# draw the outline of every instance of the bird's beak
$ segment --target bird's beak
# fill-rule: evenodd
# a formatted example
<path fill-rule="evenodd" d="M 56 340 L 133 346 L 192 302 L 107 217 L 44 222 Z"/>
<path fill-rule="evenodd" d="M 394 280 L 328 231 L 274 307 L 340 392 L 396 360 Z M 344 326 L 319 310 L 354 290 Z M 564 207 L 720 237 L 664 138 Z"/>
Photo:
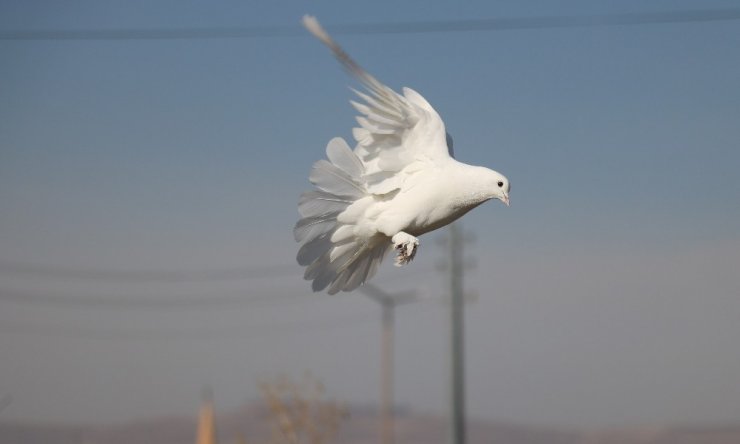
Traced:
<path fill-rule="evenodd" d="M 501 200 L 507 207 L 510 206 L 509 196 L 508 193 L 504 193 L 503 198 L 502 196 Z"/>

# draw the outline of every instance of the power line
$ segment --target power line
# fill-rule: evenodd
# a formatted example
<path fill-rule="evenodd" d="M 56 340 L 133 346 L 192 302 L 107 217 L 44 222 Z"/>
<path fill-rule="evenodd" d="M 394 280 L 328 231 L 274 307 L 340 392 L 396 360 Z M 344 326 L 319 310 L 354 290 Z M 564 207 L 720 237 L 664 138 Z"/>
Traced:
<path fill-rule="evenodd" d="M 238 292 L 232 295 L 210 295 L 206 292 L 199 296 L 189 296 L 176 295 L 164 297 L 160 295 L 154 296 L 100 296 L 78 295 L 56 295 L 6 289 L 0 288 L 0 301 L 36 305 L 44 305 L 59 308 L 125 309 L 163 309 L 167 310 L 180 309 L 206 309 L 227 308 L 246 305 L 251 307 L 258 306 L 283 305 L 286 300 L 303 299 L 308 300 L 309 296 L 297 293 L 280 295 L 270 294 L 248 295 L 248 291 Z"/>
<path fill-rule="evenodd" d="M 86 268 L 79 268 L 23 262 L 0 261 L 0 273 L 5 274 L 9 273 L 29 275 L 37 277 L 130 282 L 163 282 L 167 283 L 184 282 L 199 282 L 232 281 L 293 276 L 298 275 L 298 265 L 273 265 L 249 268 L 231 268 L 204 270 L 130 270 Z"/>
<path fill-rule="evenodd" d="M 105 295 L 53 294 L 5 288 L 0 288 L 0 302 L 7 302 L 19 304 L 57 308 L 84 309 L 115 309 L 138 310 L 205 310 L 228 309 L 243 307 L 255 308 L 292 305 L 296 302 L 316 302 L 317 298 L 305 292 L 291 292 L 275 294 L 265 294 L 261 291 L 247 290 L 234 292 L 233 294 L 214 294 L 210 291 L 205 291 L 197 295 L 182 295 L 172 294 L 165 296 L 161 294 L 152 294 L 141 296 L 125 295 Z M 422 269 L 409 273 L 413 275 L 432 272 L 431 269 Z M 394 275 L 385 281 L 390 281 L 400 278 Z"/>
<path fill-rule="evenodd" d="M 611 14 L 571 16 L 548 16 L 476 19 L 398 23 L 390 24 L 346 25 L 339 25 L 332 27 L 334 33 L 341 34 L 388 34 L 487 31 L 495 31 L 525 29 L 537 29 L 633 25 L 706 22 L 736 20 L 740 19 L 740 9 L 718 9 L 714 10 L 696 10 Z"/>
<path fill-rule="evenodd" d="M 338 24 L 327 27 L 335 34 L 404 34 L 483 31 L 499 31 L 523 29 L 544 29 L 658 24 L 694 23 L 740 20 L 740 9 L 709 9 L 697 10 L 627 13 L 590 15 L 522 17 L 382 23 L 356 24 Z M 89 40 L 177 40 L 200 39 L 234 39 L 292 37 L 305 35 L 305 31 L 297 25 L 291 26 L 214 27 L 194 28 L 156 28 L 93 30 L 12 30 L 0 32 L 0 40 L 17 41 L 33 41 L 56 40 L 76 41 Z"/>
<path fill-rule="evenodd" d="M 14 274 L 31 276 L 37 278 L 67 279 L 101 281 L 110 281 L 132 283 L 184 283 L 230 281 L 237 281 L 259 279 L 269 279 L 300 276 L 301 271 L 297 265 L 289 264 L 269 265 L 250 268 L 232 268 L 201 270 L 133 270 L 89 268 L 79 268 L 26 262 L 0 261 L 0 274 Z M 429 268 L 421 268 L 413 271 L 414 274 L 430 272 Z M 393 279 L 398 277 L 389 275 L 388 279 Z"/>
<path fill-rule="evenodd" d="M 185 328 L 177 329 L 105 328 L 89 327 L 77 325 L 53 325 L 20 323 L 3 321 L 0 325 L 0 334 L 17 334 L 70 339 L 103 340 L 146 340 L 222 340 L 235 337 L 245 338 L 245 329 L 255 329 L 261 331 L 260 335 L 248 336 L 252 338 L 258 338 L 271 339 L 278 335 L 285 334 L 302 334 L 308 330 L 323 330 L 355 326 L 360 322 L 374 321 L 376 316 L 372 313 L 352 313 L 328 319 L 304 319 L 286 322 L 265 324 L 245 324 L 238 327 L 205 329 Z"/>

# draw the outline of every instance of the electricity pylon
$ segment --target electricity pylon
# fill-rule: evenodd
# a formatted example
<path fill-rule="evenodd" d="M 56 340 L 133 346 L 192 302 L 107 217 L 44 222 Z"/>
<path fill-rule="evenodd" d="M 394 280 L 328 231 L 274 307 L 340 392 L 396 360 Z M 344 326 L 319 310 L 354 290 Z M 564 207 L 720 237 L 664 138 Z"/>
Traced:
<path fill-rule="evenodd" d="M 380 424 L 380 444 L 394 444 L 394 416 L 393 412 L 394 400 L 393 370 L 394 366 L 394 330 L 395 318 L 394 311 L 397 306 L 414 302 L 420 299 L 416 291 L 391 294 L 384 291 L 372 284 L 366 284 L 360 288 L 362 292 L 380 304 L 382 312 L 381 371 Z"/>

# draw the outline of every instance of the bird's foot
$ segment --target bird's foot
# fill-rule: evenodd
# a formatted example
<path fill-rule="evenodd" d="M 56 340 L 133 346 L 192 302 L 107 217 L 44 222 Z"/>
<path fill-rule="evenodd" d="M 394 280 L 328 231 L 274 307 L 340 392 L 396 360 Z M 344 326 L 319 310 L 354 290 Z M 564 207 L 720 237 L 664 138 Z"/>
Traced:
<path fill-rule="evenodd" d="M 400 232 L 392 237 L 392 242 L 395 248 L 398 252 L 394 265 L 399 267 L 412 261 L 415 256 L 419 243 L 419 239 L 404 232 Z"/>

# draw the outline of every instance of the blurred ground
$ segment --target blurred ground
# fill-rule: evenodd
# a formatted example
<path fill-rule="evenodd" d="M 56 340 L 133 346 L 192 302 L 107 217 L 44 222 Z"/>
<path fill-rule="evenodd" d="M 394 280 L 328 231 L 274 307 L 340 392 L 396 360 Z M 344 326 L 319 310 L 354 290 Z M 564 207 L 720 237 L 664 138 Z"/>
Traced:
<path fill-rule="evenodd" d="M 740 442 L 740 425 L 691 427 L 683 426 L 649 426 L 593 430 L 563 429 L 481 421 L 470 421 L 468 430 L 470 443 L 527 444 L 733 444 Z M 0 443 L 5 444 L 115 444 L 126 443 L 149 444 L 179 444 L 194 443 L 197 419 L 194 414 L 191 418 L 162 418 L 138 421 L 120 425 L 98 426 L 67 426 L 4 422 L 0 422 Z M 252 405 L 219 416 L 217 420 L 219 443 L 254 442 L 268 442 L 269 432 L 269 413 L 264 407 Z M 426 444 L 447 442 L 446 423 L 443 418 L 400 411 L 396 424 L 396 439 L 397 443 Z M 347 443 L 377 443 L 377 416 L 368 408 L 357 407 L 350 409 L 350 417 L 343 422 L 336 442 Z"/>

